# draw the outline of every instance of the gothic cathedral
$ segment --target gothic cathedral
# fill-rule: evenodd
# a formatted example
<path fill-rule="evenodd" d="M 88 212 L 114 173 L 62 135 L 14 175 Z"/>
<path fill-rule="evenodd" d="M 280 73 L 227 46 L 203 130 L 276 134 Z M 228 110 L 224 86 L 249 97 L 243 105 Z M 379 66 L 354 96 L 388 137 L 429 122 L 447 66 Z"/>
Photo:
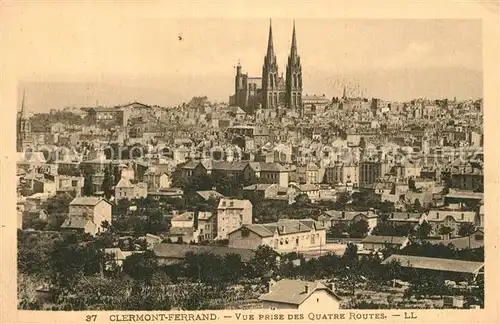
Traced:
<path fill-rule="evenodd" d="M 247 73 L 242 73 L 242 69 L 239 63 L 236 70 L 235 83 L 235 94 L 230 97 L 230 104 L 238 106 L 247 111 L 254 110 L 259 107 L 263 109 L 272 109 L 285 108 L 293 110 L 297 110 L 301 108 L 302 102 L 302 70 L 297 48 L 296 34 L 294 21 L 291 47 L 286 68 L 286 80 L 279 74 L 278 63 L 274 50 L 273 41 L 272 26 L 270 23 L 267 50 L 262 69 L 262 77 L 249 77 Z"/>

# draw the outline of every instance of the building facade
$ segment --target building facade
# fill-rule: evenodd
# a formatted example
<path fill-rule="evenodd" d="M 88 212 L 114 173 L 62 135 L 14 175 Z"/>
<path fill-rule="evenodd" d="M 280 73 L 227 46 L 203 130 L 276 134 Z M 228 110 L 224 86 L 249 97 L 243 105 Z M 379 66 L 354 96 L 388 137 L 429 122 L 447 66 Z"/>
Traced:
<path fill-rule="evenodd" d="M 274 50 L 272 28 L 270 23 L 267 49 L 263 64 L 261 77 L 250 77 L 247 73 L 243 73 L 241 64 L 239 62 L 236 68 L 235 85 L 234 95 L 230 97 L 230 104 L 237 106 L 247 111 L 254 110 L 259 107 L 266 109 L 271 109 L 286 108 L 292 110 L 299 110 L 302 106 L 302 69 L 297 47 L 296 32 L 294 23 L 293 27 L 291 48 L 286 67 L 286 79 L 280 74 L 276 56 Z"/>

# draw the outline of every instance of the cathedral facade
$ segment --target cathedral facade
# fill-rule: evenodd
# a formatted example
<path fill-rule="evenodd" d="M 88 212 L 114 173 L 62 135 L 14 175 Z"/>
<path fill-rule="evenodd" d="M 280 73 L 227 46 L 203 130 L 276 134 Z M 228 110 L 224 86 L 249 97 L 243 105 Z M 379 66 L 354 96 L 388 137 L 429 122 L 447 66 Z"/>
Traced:
<path fill-rule="evenodd" d="M 249 77 L 247 73 L 242 73 L 242 68 L 240 64 L 236 67 L 235 86 L 235 90 L 234 95 L 230 97 L 230 104 L 241 108 L 248 112 L 259 108 L 266 109 L 275 109 L 284 108 L 294 110 L 300 109 L 302 105 L 302 72 L 300 58 L 298 54 L 295 27 L 295 22 L 293 28 L 291 48 L 286 68 L 286 79 L 280 74 L 277 59 L 274 50 L 273 41 L 272 26 L 270 23 L 267 50 L 263 64 L 261 77 Z"/>

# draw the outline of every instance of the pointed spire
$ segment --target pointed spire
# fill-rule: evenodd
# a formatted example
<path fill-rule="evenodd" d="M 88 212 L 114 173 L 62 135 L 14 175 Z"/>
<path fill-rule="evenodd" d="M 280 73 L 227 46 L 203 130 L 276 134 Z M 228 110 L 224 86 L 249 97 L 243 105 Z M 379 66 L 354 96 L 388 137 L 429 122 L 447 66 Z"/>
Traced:
<path fill-rule="evenodd" d="M 291 50 L 291 54 L 289 54 L 293 57 L 297 57 L 298 55 L 297 47 L 296 36 L 295 24 L 295 20 L 293 20 L 293 32 L 292 37 Z"/>
<path fill-rule="evenodd" d="M 25 114 L 24 110 L 25 98 L 26 90 L 23 90 L 23 93 L 21 105 L 21 118 L 22 118 L 26 117 L 23 115 Z"/>
<path fill-rule="evenodd" d="M 272 21 L 270 18 L 269 33 L 268 40 L 267 55 L 268 59 L 272 59 L 274 56 L 273 40 L 272 31 Z"/>

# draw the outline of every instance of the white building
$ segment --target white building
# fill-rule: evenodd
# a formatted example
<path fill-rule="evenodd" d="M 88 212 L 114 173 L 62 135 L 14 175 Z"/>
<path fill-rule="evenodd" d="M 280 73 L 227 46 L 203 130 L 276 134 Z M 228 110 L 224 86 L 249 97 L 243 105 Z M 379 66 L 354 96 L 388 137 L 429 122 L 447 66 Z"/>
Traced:
<path fill-rule="evenodd" d="M 107 221 L 110 225 L 112 221 L 112 205 L 105 199 L 98 197 L 76 197 L 70 204 L 68 217 L 62 225 L 61 229 L 77 230 L 94 235 L 103 231 L 102 222 Z"/>
<path fill-rule="evenodd" d="M 217 239 L 221 240 L 229 238 L 227 234 L 239 228 L 245 224 L 252 224 L 252 203 L 248 200 L 230 199 L 224 198 L 219 201 L 217 212 Z"/>
<path fill-rule="evenodd" d="M 330 287 L 322 283 L 318 282 L 312 282 L 297 280 L 283 279 L 276 282 L 270 280 L 268 293 L 262 295 L 258 298 L 262 303 L 262 308 L 274 310 L 277 309 L 286 309 L 303 310 L 308 312 L 319 313 L 329 312 L 340 309 L 340 297 L 334 291 L 333 283 Z"/>
<path fill-rule="evenodd" d="M 319 249 L 326 244 L 326 231 L 324 227 L 312 219 L 292 220 L 294 219 L 280 219 L 278 222 L 265 224 L 252 224 L 244 225 L 228 234 L 229 240 L 229 247 L 247 249 L 257 249 L 258 246 L 263 245 L 269 246 L 279 253 L 284 252 L 294 252 L 309 251 Z"/>

